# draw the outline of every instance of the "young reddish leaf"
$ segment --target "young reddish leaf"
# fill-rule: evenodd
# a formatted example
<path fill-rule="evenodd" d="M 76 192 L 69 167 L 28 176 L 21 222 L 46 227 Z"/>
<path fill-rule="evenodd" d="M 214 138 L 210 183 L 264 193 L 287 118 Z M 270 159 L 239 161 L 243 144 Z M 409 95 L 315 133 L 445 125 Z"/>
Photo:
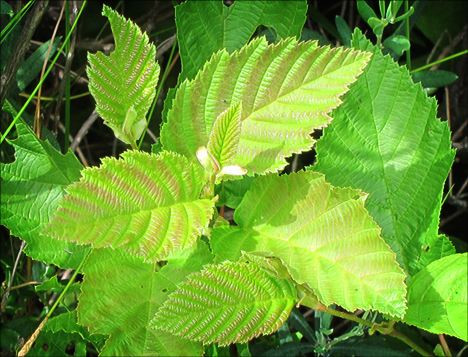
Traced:
<path fill-rule="evenodd" d="M 168 253 L 191 246 L 195 240 L 208 225 L 213 213 L 214 201 L 198 198 L 204 183 L 200 168 L 189 163 L 187 159 L 174 153 L 164 152 L 158 155 L 135 151 L 128 151 L 122 154 L 122 159 L 104 158 L 101 167 L 84 169 L 82 180 L 67 188 L 68 194 L 61 203 L 56 215 L 44 232 L 57 238 L 82 244 L 90 243 L 95 247 L 110 247 L 115 248 L 123 246 L 130 251 L 144 256 L 146 260 L 153 262 L 164 258 Z"/>
<path fill-rule="evenodd" d="M 215 342 L 222 346 L 234 343 L 244 343 L 261 334 L 269 334 L 277 330 L 286 320 L 297 299 L 295 285 L 290 281 L 275 277 L 264 271 L 256 262 L 226 262 L 221 265 L 208 265 L 201 272 L 190 275 L 188 281 L 180 284 L 176 291 L 172 293 L 151 322 L 151 326 L 197 341 L 202 341 L 206 344 Z"/>
<path fill-rule="evenodd" d="M 115 39 L 115 49 L 108 57 L 101 52 L 94 54 L 88 54 L 88 60 L 90 65 L 87 69 L 89 80 L 89 89 L 96 101 L 96 110 L 106 123 L 114 132 L 115 136 L 126 143 L 134 145 L 137 139 L 139 139 L 146 125 L 145 117 L 154 98 L 159 75 L 159 65 L 155 62 L 156 56 L 156 50 L 154 45 L 150 43 L 146 33 L 142 33 L 138 26 L 129 20 L 127 20 L 109 7 L 104 4 L 103 15 L 108 17 Z"/>
<path fill-rule="evenodd" d="M 242 124 L 237 151 L 230 164 L 247 169 L 250 174 L 281 171 L 287 164 L 286 158 L 296 153 L 310 150 L 315 142 L 311 135 L 315 130 L 327 125 L 331 119 L 328 113 L 341 104 L 340 96 L 345 93 L 360 74 L 371 56 L 369 53 L 350 49 L 321 47 L 315 42 L 299 42 L 293 37 L 269 46 L 264 38 L 257 38 L 241 50 L 230 55 L 226 50 L 218 51 L 192 81 L 186 81 L 181 84 L 174 99 L 172 108 L 167 115 L 168 121 L 162 126 L 161 141 L 165 149 L 180 153 L 192 160 L 199 147 L 206 147 L 211 139 L 212 130 L 219 115 L 238 102 L 242 102 L 241 120 Z"/>

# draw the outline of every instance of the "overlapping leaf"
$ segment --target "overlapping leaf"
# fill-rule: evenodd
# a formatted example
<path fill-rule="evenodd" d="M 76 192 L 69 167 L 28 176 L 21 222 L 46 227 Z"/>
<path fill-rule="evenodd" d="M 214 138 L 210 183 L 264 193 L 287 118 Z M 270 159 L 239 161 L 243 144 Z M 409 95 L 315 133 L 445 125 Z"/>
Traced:
<path fill-rule="evenodd" d="M 299 283 L 309 283 L 319 300 L 326 305 L 336 303 L 351 311 L 361 308 L 378 310 L 396 316 L 403 316 L 405 309 L 405 298 L 406 288 L 404 284 L 405 275 L 395 260 L 395 254 L 380 236 L 380 230 L 364 208 L 366 196 L 356 190 L 335 188 L 325 182 L 323 175 L 309 171 L 279 177 L 273 176 L 262 176 L 256 179 L 235 212 L 234 219 L 239 227 L 223 226 L 213 230 L 210 236 L 217 263 L 226 260 L 237 261 L 242 251 L 251 252 L 256 251 L 271 252 L 287 264 L 292 277 Z"/>
<path fill-rule="evenodd" d="M 184 249 L 192 245 L 195 240 L 208 225 L 213 213 L 213 201 L 205 199 L 198 200 L 204 182 L 201 171 L 198 166 L 191 165 L 186 158 L 174 153 L 163 152 L 159 156 L 136 151 L 128 151 L 122 154 L 122 159 L 104 158 L 101 167 L 84 169 L 82 180 L 67 188 L 68 194 L 62 201 L 58 210 L 50 225 L 46 227 L 45 233 L 64 240 L 77 242 L 81 244 L 90 243 L 95 247 L 109 247 L 116 248 L 121 246 L 130 251 L 144 256 L 146 260 L 153 262 L 178 249 Z"/>
<path fill-rule="evenodd" d="M 274 277 L 261 269 L 257 263 L 235 262 L 226 262 L 221 265 L 208 265 L 199 273 L 192 274 L 187 282 L 180 284 L 177 290 L 171 294 L 152 322 L 154 327 L 160 328 L 196 341 L 202 341 L 206 344 L 216 342 L 221 346 L 233 343 L 244 343 L 261 334 L 268 334 L 274 332 L 286 321 L 292 308 L 297 301 L 295 288 L 293 283 L 287 280 Z"/>
<path fill-rule="evenodd" d="M 468 307 L 468 301 L 467 296 L 468 288 L 467 277 L 468 253 L 451 255 L 433 262 L 416 274 L 408 283 L 408 309 L 404 319 L 406 323 L 425 329 L 433 333 L 438 334 L 445 333 L 459 338 L 468 341 L 468 329 L 467 325 Z"/>
<path fill-rule="evenodd" d="M 263 25 L 275 28 L 279 38 L 294 36 L 299 37 L 306 19 L 307 7 L 306 1 L 290 1 L 261 0 L 257 1 L 236 1 L 228 8 L 220 1 L 201 2 L 197 1 L 188 1 L 176 6 L 176 21 L 182 66 L 181 80 L 194 78 L 196 74 L 210 58 L 212 54 L 224 48 L 230 53 L 241 48 L 246 45 L 258 26 Z"/>
<path fill-rule="evenodd" d="M 200 342 L 193 342 L 173 335 L 167 332 L 150 328 L 149 323 L 171 292 L 175 291 L 176 285 L 185 280 L 187 275 L 201 270 L 203 266 L 212 262 L 212 256 L 205 243 L 198 241 L 191 247 L 181 252 L 176 253 L 167 259 L 168 263 L 161 268 L 157 263 L 151 264 L 145 263 L 141 257 L 130 255 L 120 248 L 116 250 L 104 249 L 97 249 L 92 252 L 83 269 L 85 275 L 78 307 L 78 322 L 88 327 L 91 333 L 110 335 L 101 354 L 105 356 L 202 356 L 203 348 Z"/>
<path fill-rule="evenodd" d="M 130 21 L 125 19 L 112 9 L 104 5 L 103 10 L 103 15 L 108 17 L 115 37 L 115 49 L 108 57 L 101 52 L 94 54 L 88 54 L 88 60 L 90 65 L 87 69 L 89 80 L 89 89 L 96 101 L 96 110 L 108 126 L 112 128 L 116 137 L 127 143 L 132 144 L 140 137 L 146 125 L 145 117 L 155 95 L 156 86 L 159 78 L 159 65 L 155 62 L 156 52 L 154 45 L 150 43 L 147 35 L 141 32 L 138 26 Z"/>
<path fill-rule="evenodd" d="M 326 125 L 330 120 L 328 113 L 341 103 L 340 97 L 361 72 L 370 57 L 370 53 L 339 48 L 318 47 L 316 42 L 298 42 L 292 38 L 282 41 L 276 45 L 268 45 L 263 37 L 254 40 L 240 51 L 230 55 L 224 50 L 215 54 L 193 81 L 186 81 L 182 83 L 174 100 L 172 109 L 168 113 L 168 121 L 163 125 L 161 139 L 164 149 L 180 153 L 191 159 L 195 157 L 195 152 L 199 147 L 207 145 L 215 119 L 235 102 L 242 102 L 242 125 L 237 154 L 231 164 L 245 168 L 251 173 L 262 173 L 280 171 L 287 163 L 285 158 L 295 153 L 309 150 L 315 142 L 311 135 L 313 131 Z"/>
<path fill-rule="evenodd" d="M 374 51 L 373 60 L 343 99 L 345 103 L 333 112 L 334 122 L 324 130 L 324 134 L 317 146 L 317 164 L 314 169 L 326 174 L 327 181 L 337 186 L 358 188 L 370 194 L 365 206 L 382 229 L 382 236 L 397 254 L 398 261 L 409 274 L 413 275 L 430 262 L 455 252 L 448 238 L 438 235 L 438 223 L 443 185 L 453 161 L 454 152 L 451 148 L 450 133 L 447 123 L 437 119 L 437 104 L 435 98 L 428 98 L 419 84 L 414 84 L 406 68 L 400 67 L 388 56 L 383 56 L 379 48 L 374 46 L 356 29 L 352 44 L 356 49 Z"/>
<path fill-rule="evenodd" d="M 231 107 L 224 112 L 220 114 L 214 123 L 212 131 L 211 131 L 208 143 L 207 148 L 222 167 L 230 163 L 235 156 L 237 150 L 241 128 L 241 119 L 242 107 L 241 103 L 234 103 Z"/>
<path fill-rule="evenodd" d="M 16 161 L 10 164 L 0 164 L 2 181 L 1 186 L 1 224 L 5 225 L 10 231 L 14 235 L 28 243 L 25 249 L 26 254 L 34 259 L 55 264 L 63 268 L 69 268 L 76 269 L 85 255 L 89 247 L 80 246 L 70 242 L 57 241 L 46 235 L 40 236 L 40 233 L 52 217 L 65 193 L 65 188 L 72 183 L 79 180 L 82 166 L 72 152 L 63 155 L 56 151 L 48 141 L 41 141 L 25 124 L 20 123 L 16 125 L 18 139 L 9 141 L 16 149 Z M 65 250 L 70 251 L 75 254 L 69 254 Z"/>

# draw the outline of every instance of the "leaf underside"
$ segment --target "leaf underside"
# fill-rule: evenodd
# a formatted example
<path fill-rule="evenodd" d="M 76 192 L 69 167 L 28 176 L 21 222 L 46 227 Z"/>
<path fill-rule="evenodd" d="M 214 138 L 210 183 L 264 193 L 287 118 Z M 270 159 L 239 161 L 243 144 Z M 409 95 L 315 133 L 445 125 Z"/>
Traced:
<path fill-rule="evenodd" d="M 404 315 L 406 287 L 404 283 L 405 275 L 396 261 L 396 256 L 380 236 L 380 229 L 366 211 L 364 207 L 366 196 L 357 190 L 335 188 L 324 181 L 323 175 L 309 171 L 280 176 L 262 176 L 256 179 L 234 214 L 234 219 L 238 226 L 224 226 L 212 229 L 211 240 L 216 263 L 226 260 L 237 261 L 241 255 L 241 251 L 250 252 L 271 252 L 286 264 L 293 279 L 300 284 L 307 283 L 314 289 L 318 300 L 327 305 L 337 303 L 351 312 L 359 308 L 367 310 L 372 309 L 398 316 Z"/>
<path fill-rule="evenodd" d="M 261 269 L 257 263 L 235 262 L 226 262 L 221 265 L 208 265 L 199 273 L 192 274 L 186 282 L 179 285 L 177 290 L 171 294 L 152 322 L 154 327 L 163 329 L 196 341 L 202 341 L 206 344 L 217 342 L 221 347 L 233 343 L 244 343 L 261 334 L 269 334 L 275 331 L 286 321 L 292 308 L 297 301 L 295 288 L 291 281 L 273 277 Z"/>
<path fill-rule="evenodd" d="M 365 206 L 382 229 L 382 236 L 397 255 L 398 261 L 411 277 L 428 263 L 456 252 L 447 237 L 438 235 L 439 217 L 443 185 L 452 164 L 455 151 L 451 149 L 450 132 L 448 125 L 437 118 L 437 103 L 435 98 L 428 98 L 419 84 L 414 84 L 406 68 L 398 66 L 389 56 L 383 56 L 380 49 L 370 43 L 357 28 L 351 44 L 359 49 L 374 52 L 373 58 L 357 81 L 343 99 L 345 103 L 333 112 L 334 121 L 324 130 L 324 134 L 317 144 L 317 163 L 314 169 L 325 174 L 328 182 L 336 186 L 358 188 L 370 194 Z"/>
<path fill-rule="evenodd" d="M 146 260 L 152 262 L 162 259 L 171 252 L 189 247 L 207 226 L 212 216 L 214 203 L 210 200 L 197 198 L 203 187 L 203 178 L 200 168 L 189 163 L 187 159 L 177 154 L 165 152 L 157 155 L 136 151 L 128 151 L 122 154 L 122 159 L 104 158 L 101 167 L 84 169 L 82 180 L 67 188 L 68 194 L 61 203 L 56 215 L 44 232 L 57 238 L 82 244 L 90 243 L 95 247 L 122 247 L 131 252 L 144 256 Z"/>
<path fill-rule="evenodd" d="M 146 124 L 145 117 L 154 98 L 160 70 L 159 65 L 155 62 L 156 56 L 156 50 L 154 45 L 150 43 L 146 33 L 142 33 L 137 25 L 121 16 L 110 8 L 104 5 L 103 10 L 103 15 L 108 17 L 115 37 L 115 49 L 108 57 L 101 52 L 88 55 L 89 66 L 87 72 L 89 79 L 89 89 L 96 101 L 96 110 L 108 126 L 112 128 L 117 138 L 129 144 L 134 143 L 140 136 Z M 135 125 L 140 122 L 134 131 L 124 125 L 127 116 L 133 109 L 136 113 Z"/>
<path fill-rule="evenodd" d="M 193 81 L 186 81 L 182 83 L 174 99 L 172 110 L 168 111 L 167 122 L 162 126 L 161 139 L 164 149 L 180 153 L 193 160 L 197 149 L 202 146 L 207 146 L 215 120 L 220 114 L 236 102 L 242 102 L 242 125 L 236 157 L 231 163 L 247 169 L 250 174 L 280 171 L 287 163 L 285 159 L 293 154 L 310 150 L 315 141 L 310 135 L 315 129 L 323 127 L 332 119 L 327 114 L 341 103 L 340 96 L 347 91 L 350 84 L 355 81 L 370 57 L 370 53 L 339 48 L 319 47 L 316 42 L 298 42 L 293 37 L 282 41 L 275 45 L 268 45 L 264 38 L 257 38 L 241 50 L 230 55 L 224 50 L 215 54 Z"/>

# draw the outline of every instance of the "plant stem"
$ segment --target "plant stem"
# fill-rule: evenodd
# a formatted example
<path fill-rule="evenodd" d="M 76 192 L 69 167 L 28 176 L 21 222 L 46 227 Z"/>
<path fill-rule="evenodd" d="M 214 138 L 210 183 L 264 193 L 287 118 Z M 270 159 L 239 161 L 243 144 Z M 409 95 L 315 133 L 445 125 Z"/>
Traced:
<path fill-rule="evenodd" d="M 65 43 L 69 40 L 72 33 L 82 12 L 85 7 L 87 0 L 84 0 L 82 6 L 75 22 L 70 30 L 70 32 L 65 39 L 60 49 L 47 70 L 44 75 L 40 82 L 39 82 L 29 98 L 15 117 L 10 125 L 0 139 L 0 143 L 2 143 L 15 124 L 18 119 L 24 111 L 33 98 L 33 97 L 37 92 L 39 88 L 45 80 L 53 67 L 58 58 L 61 54 L 65 46 Z M 3 85 L 0 85 L 0 94 L 4 89 Z M 3 98 L 2 100 L 0 95 L 0 104 L 2 104 Z M 45 3 L 40 1 L 39 4 Z M 2 84 L 3 82 L 3 74 L 2 76 Z"/>
<path fill-rule="evenodd" d="M 331 315 L 356 322 L 366 326 L 385 335 L 389 335 L 399 339 L 408 345 L 423 356 L 433 356 L 418 345 L 406 336 L 394 329 L 394 325 L 396 321 L 383 322 L 379 324 L 376 324 L 349 313 L 338 311 L 324 305 L 316 300 L 312 290 L 306 286 L 301 285 L 297 288 L 307 294 L 300 302 L 302 305 L 307 306 L 317 311 L 322 311 Z"/>
<path fill-rule="evenodd" d="M 409 16 L 404 20 L 405 22 L 405 26 L 406 36 L 408 40 L 409 43 L 410 39 L 409 20 Z M 411 48 L 410 48 L 406 51 L 406 55 L 407 65 L 408 71 L 411 71 L 411 59 L 410 52 Z M 407 13 L 409 11 L 408 6 L 409 8 L 408 0 L 406 0 L 405 3 L 405 13 Z"/>
<path fill-rule="evenodd" d="M 458 53 L 448 57 L 438 60 L 423 66 L 409 72 L 411 73 L 411 74 L 431 67 L 435 65 L 455 58 L 468 53 L 468 50 L 465 50 Z"/>

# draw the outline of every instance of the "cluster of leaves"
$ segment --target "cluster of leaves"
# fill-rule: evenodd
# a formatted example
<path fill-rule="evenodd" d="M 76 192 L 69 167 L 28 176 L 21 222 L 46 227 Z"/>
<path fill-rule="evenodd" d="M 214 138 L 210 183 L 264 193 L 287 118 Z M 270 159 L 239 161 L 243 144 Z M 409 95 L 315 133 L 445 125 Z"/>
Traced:
<path fill-rule="evenodd" d="M 70 339 L 77 339 L 75 354 L 84 352 L 84 341 L 92 341 L 102 355 L 218 355 L 224 346 L 236 343 L 240 355 L 259 354 L 246 344 L 253 338 L 278 331 L 278 336 L 287 335 L 275 353 L 338 352 L 337 343 L 362 333 L 362 325 L 398 338 L 393 326 L 396 320 L 434 333 L 451 335 L 466 341 L 467 287 L 466 254 L 457 254 L 450 240 L 437 232 L 444 183 L 453 161 L 448 125 L 436 118 L 437 102 L 425 94 L 420 84 L 415 84 L 407 70 L 375 46 L 357 29 L 352 33 L 341 26 L 341 33 L 349 38 L 349 47 L 320 47 L 316 41 L 298 42 L 307 9 L 306 2 L 235 2 L 229 9 L 220 2 L 188 2 L 175 7 L 182 68 L 178 87 L 168 93 L 159 142 L 150 153 L 137 150 L 137 143 L 146 127 L 146 115 L 154 99 L 159 73 L 155 48 L 136 25 L 104 5 L 103 15 L 108 17 L 115 37 L 115 49 L 109 57 L 101 53 L 89 56 L 88 76 L 97 111 L 118 138 L 133 147 L 118 158 L 103 158 L 101 166 L 84 169 L 73 154 L 60 155 L 49 142 L 38 139 L 25 123 L 16 123 L 18 138 L 8 142 L 16 148 L 16 162 L 2 166 L 2 224 L 28 243 L 26 253 L 34 259 L 81 271 L 84 275 L 77 310 L 50 318 L 31 354 L 44 354 L 42 341 L 59 338 L 54 351 L 63 350 Z M 378 312 L 381 323 L 360 319 L 361 327 L 330 343 L 326 339 L 328 324 L 314 334 L 294 305 L 313 307 L 318 317 L 325 312 L 351 318 L 353 316 L 331 308 L 337 305 L 350 312 L 359 309 Z M 317 142 L 317 163 L 301 171 L 280 175 L 288 163 L 286 158 L 311 150 L 316 141 L 311 134 L 323 128 L 323 137 Z M 279 41 L 270 45 L 263 36 L 248 42 L 259 24 L 274 28 Z M 294 344 L 287 322 L 293 324 L 309 342 Z M 217 213 L 221 204 L 234 209 L 233 225 Z M 202 38 L 211 38 L 201 51 L 194 31 L 202 32 Z M 391 3 L 386 15 L 394 22 L 398 7 Z M 64 288 L 49 280 L 37 289 Z M 353 353 L 352 347 L 342 344 L 342 353 Z M 368 16 L 368 23 L 376 24 L 376 16 Z M 410 348 L 425 351 L 410 341 Z"/>

